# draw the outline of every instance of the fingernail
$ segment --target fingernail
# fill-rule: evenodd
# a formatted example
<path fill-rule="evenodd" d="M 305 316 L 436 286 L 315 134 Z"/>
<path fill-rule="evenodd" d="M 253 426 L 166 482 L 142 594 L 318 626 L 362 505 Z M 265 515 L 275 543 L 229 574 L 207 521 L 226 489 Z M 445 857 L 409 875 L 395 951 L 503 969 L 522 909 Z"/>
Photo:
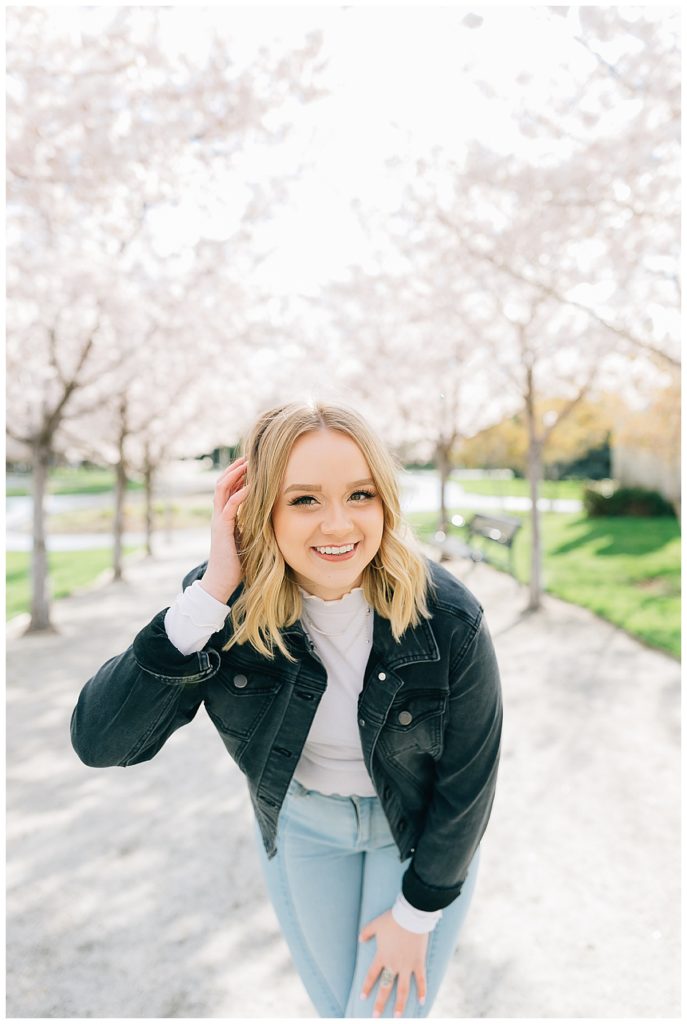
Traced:
<path fill-rule="evenodd" d="M 423 997 L 419 999 L 420 1006 L 425 1004 L 425 997 Z"/>
<path fill-rule="evenodd" d="M 366 993 L 362 992 L 360 994 L 360 999 L 363 1000 L 365 999 L 365 994 Z"/>

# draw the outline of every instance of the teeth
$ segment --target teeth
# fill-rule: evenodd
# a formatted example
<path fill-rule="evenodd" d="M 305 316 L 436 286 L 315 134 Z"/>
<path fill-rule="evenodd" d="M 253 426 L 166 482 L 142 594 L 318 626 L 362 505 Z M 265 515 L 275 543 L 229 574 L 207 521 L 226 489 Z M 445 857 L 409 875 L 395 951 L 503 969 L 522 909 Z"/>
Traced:
<path fill-rule="evenodd" d="M 354 544 L 344 546 L 340 547 L 316 547 L 316 550 L 321 553 L 332 554 L 339 554 L 347 552 L 353 550 Z"/>

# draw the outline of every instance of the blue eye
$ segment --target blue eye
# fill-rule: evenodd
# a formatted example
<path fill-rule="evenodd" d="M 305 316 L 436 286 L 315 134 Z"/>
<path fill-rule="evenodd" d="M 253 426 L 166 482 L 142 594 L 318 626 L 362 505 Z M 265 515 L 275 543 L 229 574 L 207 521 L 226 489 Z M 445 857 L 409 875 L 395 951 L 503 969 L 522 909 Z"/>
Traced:
<path fill-rule="evenodd" d="M 312 507 L 310 504 L 310 500 L 315 501 L 312 495 L 305 495 L 287 502 L 289 506 L 300 505 L 304 507 Z M 375 497 L 376 493 L 366 490 L 357 490 L 351 496 L 352 499 L 355 495 L 363 495 L 363 499 L 353 503 L 362 503 Z"/>
<path fill-rule="evenodd" d="M 312 496 L 302 496 L 302 497 L 288 501 L 288 505 L 292 506 L 296 505 L 300 505 L 307 501 L 309 498 L 313 501 Z"/>

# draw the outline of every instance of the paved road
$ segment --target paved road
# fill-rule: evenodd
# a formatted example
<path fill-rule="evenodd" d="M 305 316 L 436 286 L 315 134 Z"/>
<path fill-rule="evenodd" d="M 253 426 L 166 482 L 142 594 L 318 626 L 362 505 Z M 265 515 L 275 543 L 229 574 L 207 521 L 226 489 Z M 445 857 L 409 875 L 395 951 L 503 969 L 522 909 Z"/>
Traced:
<path fill-rule="evenodd" d="M 66 599 L 55 606 L 58 634 L 8 639 L 7 782 L 7 1015 L 11 1017 L 136 1017 L 315 1018 L 290 959 L 256 868 L 248 797 L 244 782 L 203 711 L 150 762 L 125 769 L 90 769 L 79 762 L 69 743 L 69 718 L 82 684 L 103 661 L 126 647 L 137 630 L 176 595 L 183 573 L 207 555 L 203 542 L 178 538 L 152 561 L 130 565 L 127 581 Z M 435 1018 L 551 1017 L 650 1018 L 679 1016 L 679 665 L 582 610 L 549 597 L 537 614 L 527 614 L 524 588 L 485 565 L 451 565 L 485 605 L 501 666 L 505 701 L 504 749 L 497 799 L 485 841 L 477 892 L 457 955 L 431 1014 Z"/>

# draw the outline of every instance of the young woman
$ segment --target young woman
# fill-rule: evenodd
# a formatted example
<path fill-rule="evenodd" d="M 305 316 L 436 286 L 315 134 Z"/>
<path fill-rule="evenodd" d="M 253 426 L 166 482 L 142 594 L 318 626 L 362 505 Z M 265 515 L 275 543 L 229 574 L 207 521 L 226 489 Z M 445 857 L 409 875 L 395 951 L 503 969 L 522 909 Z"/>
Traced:
<path fill-rule="evenodd" d="M 500 746 L 502 710 L 498 668 L 481 604 L 459 580 L 420 553 L 401 517 L 395 459 L 358 413 L 344 406 L 292 403 L 264 412 L 249 434 L 243 455 L 221 474 L 215 488 L 209 559 L 184 577 L 182 593 L 138 633 L 128 650 L 105 663 L 83 688 L 71 720 L 72 744 L 83 762 L 93 766 L 132 765 L 152 758 L 175 730 L 191 721 L 202 703 L 230 753 L 246 777 L 255 816 L 256 845 L 267 888 L 296 968 L 320 1017 L 427 1016 L 452 956 L 474 889 L 480 843 L 492 808 Z"/>

